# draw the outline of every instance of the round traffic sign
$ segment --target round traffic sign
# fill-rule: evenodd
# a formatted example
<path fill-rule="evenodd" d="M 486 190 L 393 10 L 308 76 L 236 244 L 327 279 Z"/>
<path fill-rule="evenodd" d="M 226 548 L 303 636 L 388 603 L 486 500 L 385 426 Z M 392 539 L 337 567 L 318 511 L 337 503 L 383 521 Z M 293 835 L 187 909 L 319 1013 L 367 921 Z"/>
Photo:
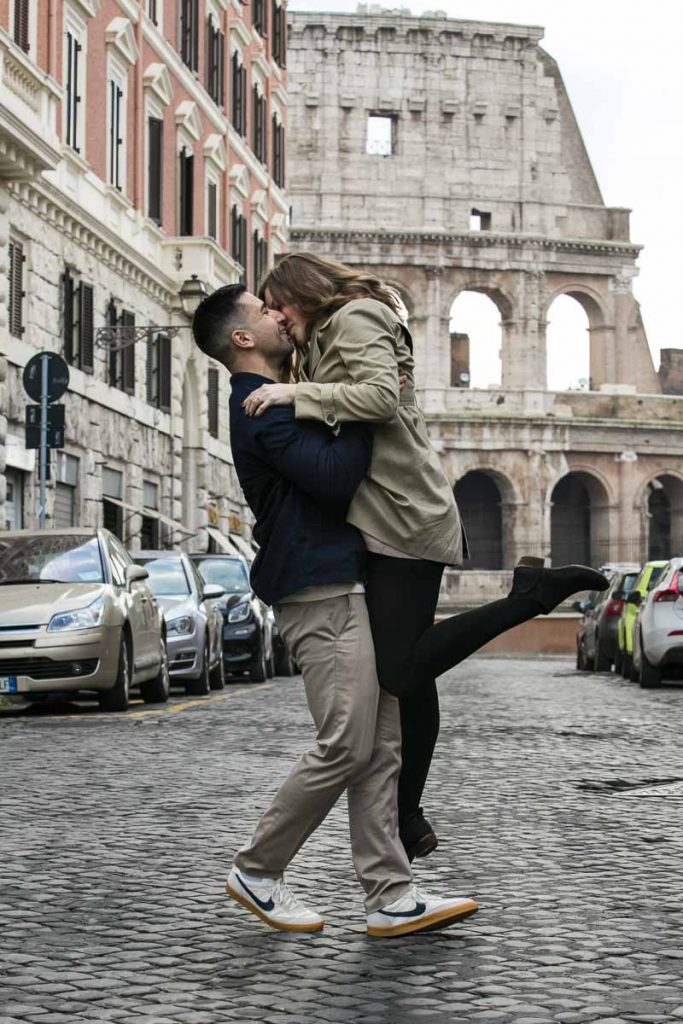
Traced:
<path fill-rule="evenodd" d="M 42 397 L 43 360 L 47 358 L 47 399 L 49 403 L 60 399 L 69 386 L 69 368 L 67 362 L 56 352 L 43 352 L 35 355 L 28 361 L 23 372 L 23 384 L 26 392 L 35 402 L 40 402 Z"/>

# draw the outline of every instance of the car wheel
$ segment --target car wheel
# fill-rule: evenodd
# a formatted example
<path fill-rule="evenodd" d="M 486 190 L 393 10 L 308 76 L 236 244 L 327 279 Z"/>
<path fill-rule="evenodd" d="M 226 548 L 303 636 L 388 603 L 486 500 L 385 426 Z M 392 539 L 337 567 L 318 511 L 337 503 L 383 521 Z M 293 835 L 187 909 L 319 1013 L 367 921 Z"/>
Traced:
<path fill-rule="evenodd" d="M 623 653 L 619 647 L 617 647 L 615 652 L 614 665 L 614 671 L 618 674 L 622 675 L 623 657 L 624 657 Z"/>
<path fill-rule="evenodd" d="M 611 671 L 611 657 L 606 653 L 602 643 L 599 638 L 596 638 L 595 659 L 594 666 L 596 671 L 601 672 L 607 672 Z"/>
<path fill-rule="evenodd" d="M 218 663 L 210 671 L 210 686 L 211 690 L 222 690 L 226 684 L 225 666 L 221 652 Z"/>
<path fill-rule="evenodd" d="M 289 677 L 296 674 L 296 665 L 294 661 L 287 651 L 276 654 L 274 659 L 275 665 L 275 675 Z M 577 668 L 580 668 L 579 661 L 579 655 L 577 652 Z"/>
<path fill-rule="evenodd" d="M 272 678 L 276 674 L 275 665 L 275 658 L 272 653 L 271 656 L 267 659 L 266 664 L 266 672 L 268 678 Z"/>
<path fill-rule="evenodd" d="M 100 710 L 107 712 L 123 712 L 128 709 L 130 701 L 131 670 L 129 645 L 126 637 L 122 636 L 120 641 L 117 676 L 113 687 L 109 690 L 100 693 L 98 700 Z"/>
<path fill-rule="evenodd" d="M 141 683 L 140 690 L 142 698 L 145 703 L 164 703 L 168 700 L 170 691 L 170 678 L 166 640 L 162 634 L 160 641 L 160 665 L 158 674 L 154 677 Z"/>
<path fill-rule="evenodd" d="M 254 662 L 250 670 L 250 678 L 252 682 L 259 683 L 265 682 L 267 678 L 267 664 L 265 652 L 262 639 Z"/>
<path fill-rule="evenodd" d="M 646 655 L 643 646 L 641 637 L 641 653 L 640 660 L 639 681 L 641 688 L 652 688 L 658 686 L 661 682 L 661 672 L 658 667 L 650 663 Z"/>
<path fill-rule="evenodd" d="M 632 656 L 625 652 L 622 659 L 621 673 L 624 679 L 630 680 L 633 677 L 631 676 L 632 670 Z"/>
<path fill-rule="evenodd" d="M 202 667 L 200 676 L 197 679 L 189 680 L 186 686 L 186 694 L 196 696 L 208 694 L 210 690 L 209 646 L 205 643 L 202 660 Z"/>

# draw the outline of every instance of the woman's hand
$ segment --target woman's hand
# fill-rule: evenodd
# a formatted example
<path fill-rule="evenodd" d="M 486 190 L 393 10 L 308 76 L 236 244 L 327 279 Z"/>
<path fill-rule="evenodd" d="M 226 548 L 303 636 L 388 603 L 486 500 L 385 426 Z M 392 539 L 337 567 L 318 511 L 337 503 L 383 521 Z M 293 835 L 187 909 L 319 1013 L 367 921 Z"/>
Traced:
<path fill-rule="evenodd" d="M 254 391 L 243 401 L 242 406 L 248 416 L 261 416 L 270 405 L 279 405 L 294 404 L 296 384 L 286 384 L 274 383 L 262 385 Z"/>

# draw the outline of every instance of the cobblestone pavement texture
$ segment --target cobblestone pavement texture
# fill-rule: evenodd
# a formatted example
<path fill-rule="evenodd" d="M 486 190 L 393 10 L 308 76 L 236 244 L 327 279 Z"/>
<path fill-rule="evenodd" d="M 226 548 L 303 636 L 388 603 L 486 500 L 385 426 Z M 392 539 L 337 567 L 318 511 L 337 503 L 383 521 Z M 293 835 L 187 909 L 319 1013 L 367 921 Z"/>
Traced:
<path fill-rule="evenodd" d="M 0 720 L 1 793 L 0 1024 L 120 1021 L 130 1024 L 216 1024 L 221 1021 L 392 1024 L 425 1020 L 503 1024 L 657 1022 L 683 1020 L 683 908 L 681 795 L 678 788 L 620 789 L 621 785 L 682 776 L 680 687 L 646 691 L 608 675 L 579 675 L 566 660 L 478 660 L 441 679 L 443 730 L 425 804 L 442 840 L 437 854 L 417 865 L 418 883 L 437 893 L 476 893 L 482 912 L 448 931 L 390 941 L 367 939 L 360 890 L 350 866 L 345 807 L 339 806 L 298 857 L 289 877 L 306 900 L 326 913 L 326 930 L 315 936 L 292 936 L 272 931 L 229 901 L 222 890 L 231 851 L 248 836 L 270 795 L 311 734 L 300 680 L 286 680 L 124 715 L 3 716 Z"/>

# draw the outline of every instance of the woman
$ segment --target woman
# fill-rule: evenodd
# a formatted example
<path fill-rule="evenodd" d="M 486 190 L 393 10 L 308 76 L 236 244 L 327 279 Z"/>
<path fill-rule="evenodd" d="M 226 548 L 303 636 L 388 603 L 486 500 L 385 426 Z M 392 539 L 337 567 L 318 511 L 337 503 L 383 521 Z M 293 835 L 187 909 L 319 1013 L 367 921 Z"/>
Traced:
<path fill-rule="evenodd" d="M 403 766 L 399 783 L 399 817 L 401 837 L 410 858 L 429 854 L 437 845 L 437 838 L 419 806 L 439 730 L 439 706 L 435 679 L 500 633 L 554 607 L 577 590 L 604 590 L 608 583 L 602 574 L 581 565 L 545 570 L 541 559 L 523 559 L 515 569 L 512 590 L 506 598 L 433 624 L 444 567 L 462 562 L 464 537 L 453 492 L 428 439 L 425 421 L 415 402 L 413 348 L 409 330 L 399 316 L 396 295 L 373 276 L 316 255 L 294 253 L 285 256 L 263 281 L 260 297 L 285 315 L 289 333 L 301 357 L 297 383 L 262 385 L 243 403 L 249 415 L 260 415 L 272 404 L 294 403 L 296 417 L 320 420 L 334 430 L 343 421 L 359 420 L 375 424 L 372 464 L 350 507 L 348 520 L 362 532 L 369 552 L 366 590 L 380 685 L 400 698 Z"/>

